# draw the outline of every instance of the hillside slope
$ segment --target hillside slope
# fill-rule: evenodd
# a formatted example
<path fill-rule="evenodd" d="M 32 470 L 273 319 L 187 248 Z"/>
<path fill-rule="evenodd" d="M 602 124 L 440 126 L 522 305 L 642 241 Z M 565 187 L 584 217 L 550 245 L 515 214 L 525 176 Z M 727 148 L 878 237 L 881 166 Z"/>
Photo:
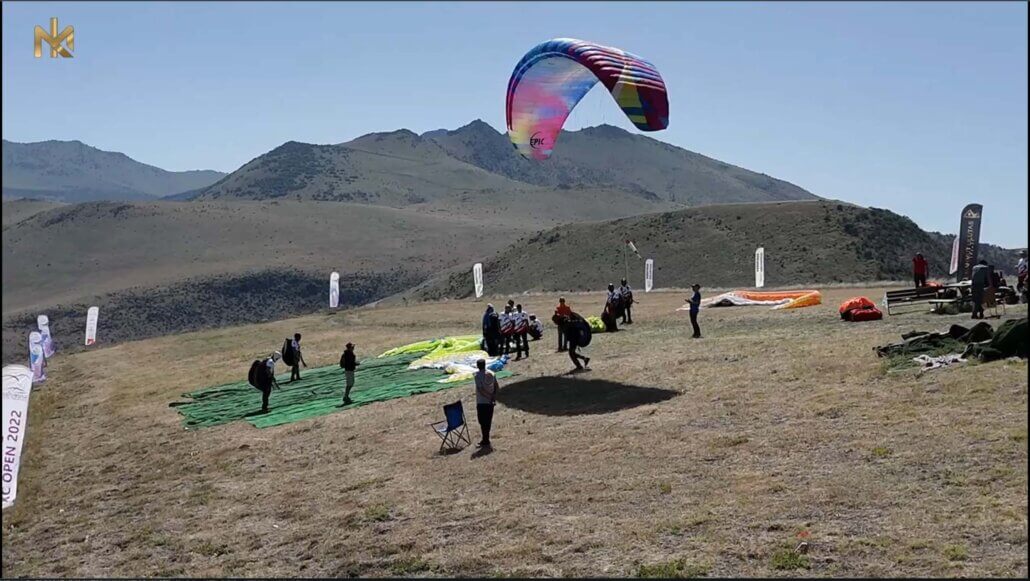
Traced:
<path fill-rule="evenodd" d="M 655 259 L 655 287 L 686 287 L 696 282 L 709 287 L 753 287 L 754 249 L 765 247 L 766 285 L 770 287 L 805 284 L 910 279 L 912 255 L 921 251 L 930 263 L 932 277 L 945 278 L 950 256 L 950 239 L 923 231 L 908 218 L 884 210 L 828 201 L 763 204 L 724 204 L 602 222 L 565 225 L 527 237 L 484 263 L 485 277 L 490 292 L 514 293 L 529 290 L 598 290 L 621 279 L 626 271 L 624 259 L 625 239 L 632 239 L 643 256 Z M 425 298 L 442 296 L 467 297 L 472 289 L 468 272 L 455 272 L 420 286 L 416 295 Z M 629 283 L 635 288 L 643 287 L 643 261 L 629 254 Z M 985 245 L 987 254 L 994 256 L 999 266 L 1015 265 L 1016 253 Z"/>
<path fill-rule="evenodd" d="M 547 162 L 531 162 L 517 156 L 506 136 L 479 120 L 454 131 L 436 130 L 419 135 L 407 130 L 370 134 L 339 145 L 317 145 L 289 142 L 253 160 L 217 183 L 181 197 L 195 199 L 275 199 L 280 198 L 349 201 L 398 207 L 425 204 L 461 209 L 451 203 L 455 196 L 479 195 L 517 199 L 536 193 L 558 196 L 567 191 L 602 191 L 619 195 L 609 197 L 615 206 L 629 206 L 637 210 L 628 214 L 667 209 L 672 205 L 686 206 L 716 203 L 816 199 L 812 194 L 792 184 L 725 163 L 646 137 L 607 125 L 563 134 L 558 152 Z"/>
<path fill-rule="evenodd" d="M 48 141 L 32 143 L 18 143 L 2 140 L 2 184 L 4 197 L 22 197 L 45 198 L 66 202 L 78 202 L 100 200 L 145 200 L 208 186 L 222 177 L 223 173 L 209 170 L 172 172 L 136 161 L 122 153 L 105 151 L 89 146 L 78 141 Z"/>
<path fill-rule="evenodd" d="M 608 124 L 576 131 L 563 131 L 553 156 L 545 162 L 527 160 L 515 153 L 507 136 L 481 121 L 477 120 L 454 131 L 437 130 L 423 135 L 438 143 L 454 157 L 495 173 L 536 185 L 568 188 L 599 187 L 620 189 L 646 197 L 693 206 L 716 203 L 817 199 L 815 195 L 793 184 L 722 162 L 672 145 L 644 135 L 632 133 Z"/>

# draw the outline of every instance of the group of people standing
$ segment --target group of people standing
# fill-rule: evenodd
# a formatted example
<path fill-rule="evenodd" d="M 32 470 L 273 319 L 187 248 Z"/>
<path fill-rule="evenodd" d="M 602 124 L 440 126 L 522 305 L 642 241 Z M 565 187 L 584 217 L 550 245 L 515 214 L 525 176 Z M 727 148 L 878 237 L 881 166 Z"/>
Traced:
<path fill-rule="evenodd" d="M 525 312 L 521 304 L 516 304 L 513 300 L 509 300 L 502 313 L 497 313 L 493 305 L 488 304 L 482 320 L 482 326 L 484 349 L 490 356 L 510 355 L 514 349 L 517 361 L 523 358 L 523 353 L 529 358 L 529 339 L 537 340 L 542 337 L 543 325 L 534 315 Z"/>

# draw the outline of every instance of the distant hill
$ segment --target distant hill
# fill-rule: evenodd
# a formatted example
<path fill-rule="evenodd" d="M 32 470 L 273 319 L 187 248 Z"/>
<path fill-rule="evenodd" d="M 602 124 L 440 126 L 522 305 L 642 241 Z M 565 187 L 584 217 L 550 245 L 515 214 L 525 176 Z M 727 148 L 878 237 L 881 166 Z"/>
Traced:
<path fill-rule="evenodd" d="M 23 197 L 65 202 L 77 202 L 101 200 L 147 200 L 208 186 L 226 174 L 209 170 L 172 172 L 136 161 L 122 153 L 103 151 L 77 141 L 48 141 L 32 143 L 18 143 L 2 140 L 2 185 L 4 198 Z"/>
<path fill-rule="evenodd" d="M 290 142 L 255 159 L 213 185 L 179 197 L 198 199 L 270 199 L 283 198 L 346 201 L 402 207 L 423 204 L 441 204 L 444 200 L 464 195 L 491 195 L 516 199 L 532 192 L 605 191 L 632 202 L 638 213 L 666 209 L 671 205 L 688 206 L 717 203 L 817 199 L 815 195 L 793 184 L 715 160 L 656 140 L 607 125 L 562 134 L 554 157 L 544 162 L 524 160 L 515 152 L 506 136 L 480 120 L 453 131 L 437 130 L 418 135 L 408 130 L 369 134 L 339 145 L 316 145 Z"/>
<path fill-rule="evenodd" d="M 822 200 L 818 201 L 715 205 L 607 221 L 564 225 L 529 236 L 484 262 L 485 278 L 491 292 L 515 293 L 524 291 L 597 290 L 624 277 L 624 240 L 632 239 L 643 257 L 655 259 L 655 287 L 687 287 L 695 281 L 707 287 L 754 287 L 754 253 L 757 246 L 765 247 L 767 287 L 865 281 L 908 280 L 911 276 L 911 257 L 921 251 L 930 263 L 931 277 L 947 278 L 951 247 L 950 237 L 924 231 L 908 218 L 884 210 Z M 414 294 L 421 298 L 470 296 L 472 287 L 469 272 L 456 271 L 420 286 Z M 1003 270 L 1012 271 L 1017 258 L 1015 251 L 982 244 L 982 251 Z M 643 287 L 643 261 L 629 254 L 629 280 L 634 289 Z"/>

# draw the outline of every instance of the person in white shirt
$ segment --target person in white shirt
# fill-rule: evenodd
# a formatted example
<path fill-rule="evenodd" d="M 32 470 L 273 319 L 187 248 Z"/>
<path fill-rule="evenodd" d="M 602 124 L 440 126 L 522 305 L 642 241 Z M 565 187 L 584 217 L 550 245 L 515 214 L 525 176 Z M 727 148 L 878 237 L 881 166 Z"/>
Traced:
<path fill-rule="evenodd" d="M 527 339 L 529 323 L 527 314 L 523 311 L 522 304 L 517 304 L 515 312 L 513 316 L 515 323 L 515 339 L 517 354 L 516 360 L 520 360 L 524 349 L 527 359 L 529 355 L 528 337 Z"/>
<path fill-rule="evenodd" d="M 543 330 L 544 328 L 542 322 L 536 318 L 535 314 L 529 314 L 529 327 L 528 334 L 535 340 L 541 339 Z"/>
<path fill-rule="evenodd" d="M 515 323 L 511 306 L 505 306 L 504 312 L 499 317 L 499 321 L 502 338 L 502 346 L 501 353 L 504 355 L 510 355 L 511 345 Z"/>
<path fill-rule="evenodd" d="M 631 310 L 632 298 L 632 292 L 628 284 L 627 279 L 621 279 L 621 285 L 618 290 L 619 296 L 625 306 L 624 307 L 622 321 L 623 324 L 632 324 Z"/>
<path fill-rule="evenodd" d="M 496 377 L 492 372 L 486 369 L 486 363 L 484 359 L 478 359 L 477 364 L 478 371 L 474 375 L 476 394 L 476 401 L 477 417 L 481 428 L 482 438 L 477 447 L 490 449 L 492 447 L 490 441 L 490 433 L 497 394 L 499 387 Z"/>

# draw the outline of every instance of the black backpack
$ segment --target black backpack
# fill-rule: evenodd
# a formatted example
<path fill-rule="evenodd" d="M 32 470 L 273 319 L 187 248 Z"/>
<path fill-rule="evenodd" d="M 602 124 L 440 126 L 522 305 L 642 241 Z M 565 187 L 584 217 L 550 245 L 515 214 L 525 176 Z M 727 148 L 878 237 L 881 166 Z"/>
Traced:
<path fill-rule="evenodd" d="M 248 373 L 248 383 L 259 390 L 263 390 L 267 388 L 271 382 L 269 376 L 268 369 L 263 360 L 254 360 Z"/>
<path fill-rule="evenodd" d="M 282 355 L 282 359 L 285 364 L 292 367 L 298 363 L 297 359 L 297 355 L 293 348 L 291 339 L 286 337 L 281 351 Z"/>

